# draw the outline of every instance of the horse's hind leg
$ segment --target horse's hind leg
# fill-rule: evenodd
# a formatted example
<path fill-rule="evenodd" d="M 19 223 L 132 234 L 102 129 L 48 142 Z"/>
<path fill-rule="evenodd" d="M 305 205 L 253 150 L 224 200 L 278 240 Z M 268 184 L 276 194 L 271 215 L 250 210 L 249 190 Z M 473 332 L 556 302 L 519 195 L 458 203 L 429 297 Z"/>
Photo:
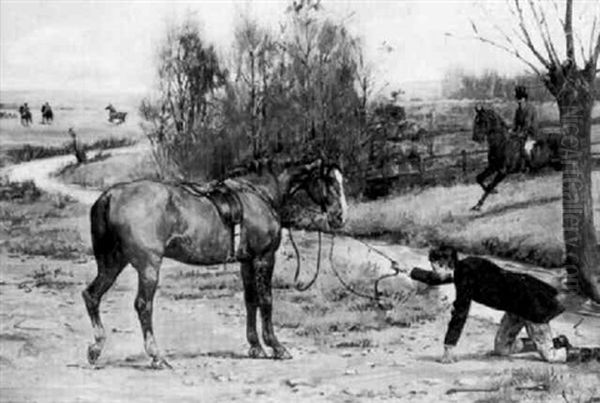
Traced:
<path fill-rule="evenodd" d="M 101 298 L 112 285 L 127 263 L 123 261 L 115 261 L 108 265 L 103 260 L 98 260 L 98 273 L 96 277 L 82 293 L 88 314 L 91 320 L 94 332 L 94 336 L 95 342 L 88 347 L 88 360 L 90 364 L 94 364 L 101 354 L 106 338 L 105 331 L 100 318 L 99 307 Z"/>
<path fill-rule="evenodd" d="M 269 253 L 261 258 L 254 261 L 258 298 L 262 321 L 262 333 L 265 344 L 273 349 L 273 358 L 278 359 L 291 359 L 292 357 L 288 351 L 281 344 L 276 337 L 273 329 L 272 318 L 272 278 L 275 258 L 273 253 Z"/>
<path fill-rule="evenodd" d="M 134 306 L 138 314 L 144 339 L 145 352 L 153 359 L 151 364 L 153 368 L 161 368 L 164 366 L 172 368 L 170 364 L 162 357 L 157 346 L 153 333 L 152 314 L 153 316 L 153 300 L 157 288 L 159 276 L 160 258 L 154 258 L 143 264 L 134 264 L 138 272 L 138 293 L 134 303 Z"/>
<path fill-rule="evenodd" d="M 258 305 L 258 298 L 255 271 L 252 262 L 248 261 L 243 261 L 241 264 L 241 271 L 244 287 L 244 297 L 247 316 L 246 323 L 246 334 L 250 347 L 248 355 L 252 358 L 260 358 L 267 357 L 260 343 L 257 332 L 256 325 L 256 320 Z"/>

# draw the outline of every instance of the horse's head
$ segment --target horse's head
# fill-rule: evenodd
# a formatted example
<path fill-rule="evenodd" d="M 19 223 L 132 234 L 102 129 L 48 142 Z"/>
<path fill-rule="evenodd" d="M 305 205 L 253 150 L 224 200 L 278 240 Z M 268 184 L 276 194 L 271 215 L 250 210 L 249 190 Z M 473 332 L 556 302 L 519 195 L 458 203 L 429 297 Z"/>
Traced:
<path fill-rule="evenodd" d="M 472 140 L 480 143 L 485 141 L 488 134 L 492 127 L 492 123 L 489 117 L 488 111 L 486 111 L 482 106 L 475 106 L 475 116 L 473 126 L 473 135 Z"/>
<path fill-rule="evenodd" d="M 111 105 L 113 104 L 109 104 L 109 105 L 105 107 L 105 110 L 113 111 L 116 109 Z"/>
<path fill-rule="evenodd" d="M 299 181 L 296 186 L 297 189 L 303 188 L 314 202 L 319 205 L 322 211 L 327 214 L 327 218 L 329 225 L 333 228 L 340 228 L 345 224 L 347 217 L 347 205 L 343 183 L 344 179 L 341 170 L 337 164 L 325 164 L 322 159 L 318 160 L 303 167 L 303 172 Z"/>

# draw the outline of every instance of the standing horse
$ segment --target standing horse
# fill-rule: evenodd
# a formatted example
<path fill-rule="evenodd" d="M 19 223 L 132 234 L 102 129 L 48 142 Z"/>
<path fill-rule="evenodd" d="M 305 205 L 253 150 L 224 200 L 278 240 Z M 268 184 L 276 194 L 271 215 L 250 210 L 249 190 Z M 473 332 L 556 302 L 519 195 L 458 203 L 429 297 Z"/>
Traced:
<path fill-rule="evenodd" d="M 271 284 L 276 252 L 280 244 L 282 227 L 280 216 L 280 208 L 297 191 L 303 189 L 327 216 L 330 227 L 339 229 L 346 220 L 347 208 L 341 171 L 334 165 L 325 165 L 319 160 L 313 163 L 288 167 L 276 175 L 271 169 L 265 169 L 242 176 L 225 180 L 219 187 L 205 185 L 190 192 L 190 185 L 145 180 L 116 185 L 103 192 L 91 209 L 91 223 L 92 243 L 98 271 L 97 276 L 82 294 L 94 329 L 95 341 L 88 349 L 88 361 L 94 364 L 101 353 L 106 338 L 99 314 L 100 299 L 129 262 L 138 272 L 139 287 L 134 306 L 139 316 L 146 352 L 152 359 L 152 367 L 170 366 L 160 354 L 154 338 L 152 324 L 153 300 L 157 287 L 161 262 L 164 257 L 195 265 L 212 265 L 230 261 L 240 261 L 247 318 L 246 329 L 250 358 L 266 357 L 259 340 L 256 328 L 257 310 L 261 312 L 263 340 L 273 351 L 273 358 L 283 359 L 292 357 L 275 336 L 272 323 L 272 293 Z M 234 229 L 222 215 L 225 210 L 239 210 L 239 242 L 233 242 Z M 212 196 L 216 193 L 229 193 L 228 198 L 237 208 L 225 207 Z"/>
<path fill-rule="evenodd" d="M 472 209 L 479 211 L 489 194 L 495 192 L 495 188 L 508 174 L 532 170 L 536 170 L 551 164 L 556 169 L 560 169 L 560 162 L 558 142 L 549 136 L 543 139 L 523 139 L 511 133 L 509 127 L 499 114 L 492 110 L 481 107 L 475 107 L 476 113 L 473 126 L 473 140 L 480 143 L 487 139 L 488 147 L 488 165 L 476 178 L 477 182 L 484 190 L 484 194 Z M 493 180 L 486 186 L 484 182 L 491 174 L 495 174 Z"/>
<path fill-rule="evenodd" d="M 121 112 L 117 111 L 115 107 L 110 104 L 104 109 L 109 111 L 109 114 L 108 121 L 112 123 L 116 121 L 116 124 L 120 124 L 125 122 L 126 118 L 127 112 Z"/>

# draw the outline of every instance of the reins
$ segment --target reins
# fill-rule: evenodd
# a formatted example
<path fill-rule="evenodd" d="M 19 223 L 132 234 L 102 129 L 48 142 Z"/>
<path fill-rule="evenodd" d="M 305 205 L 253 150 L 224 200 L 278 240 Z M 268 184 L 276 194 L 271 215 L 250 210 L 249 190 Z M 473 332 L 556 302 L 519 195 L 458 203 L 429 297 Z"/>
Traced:
<path fill-rule="evenodd" d="M 404 269 L 399 266 L 398 262 L 380 250 L 365 242 L 359 239 L 353 238 L 352 239 L 359 242 L 364 245 L 370 250 L 380 255 L 390 262 L 391 273 L 384 274 L 376 279 L 373 288 L 373 294 L 367 294 L 356 290 L 345 281 L 336 268 L 334 263 L 333 256 L 335 241 L 335 233 L 331 233 L 331 241 L 329 255 L 330 268 L 334 275 L 340 283 L 350 294 L 376 302 L 379 308 L 384 310 L 391 309 L 382 303 L 384 299 L 379 290 L 379 283 L 385 279 L 397 276 L 401 273 L 408 273 L 408 270 Z M 289 238 L 295 253 L 297 262 L 294 280 L 294 285 L 295 289 L 302 292 L 306 291 L 315 283 L 320 271 L 322 243 L 322 231 L 317 231 L 318 235 L 318 243 L 317 266 L 314 276 L 306 285 L 302 285 L 298 280 L 301 267 L 299 251 L 293 237 L 291 229 L 288 229 Z M 399 302 L 403 303 L 411 297 L 413 293 L 410 293 Z"/>
<path fill-rule="evenodd" d="M 307 284 L 303 286 L 298 280 L 300 272 L 301 267 L 299 251 L 293 237 L 291 229 L 288 228 L 288 235 L 291 243 L 295 252 L 297 264 L 295 273 L 294 278 L 294 286 L 296 290 L 303 292 L 308 290 L 315 282 L 317 278 L 320 271 L 321 251 L 321 231 L 318 231 L 318 244 L 317 265 L 316 269 L 315 274 L 311 280 Z"/>
<path fill-rule="evenodd" d="M 383 305 L 382 301 L 384 300 L 379 290 L 379 283 L 385 279 L 398 276 L 401 273 L 408 273 L 408 270 L 401 268 L 397 261 L 378 249 L 363 241 L 355 238 L 353 239 L 365 245 L 368 249 L 373 251 L 388 260 L 389 260 L 390 264 L 391 273 L 381 275 L 375 281 L 373 289 L 373 295 L 370 295 L 356 291 L 349 285 L 345 282 L 335 267 L 333 260 L 333 255 L 335 234 L 332 233 L 330 250 L 329 254 L 330 268 L 338 280 L 344 287 L 347 291 L 356 296 L 368 299 L 377 303 L 378 307 L 383 310 L 388 310 L 392 307 Z M 404 303 L 414 294 L 409 292 L 399 303 Z"/>

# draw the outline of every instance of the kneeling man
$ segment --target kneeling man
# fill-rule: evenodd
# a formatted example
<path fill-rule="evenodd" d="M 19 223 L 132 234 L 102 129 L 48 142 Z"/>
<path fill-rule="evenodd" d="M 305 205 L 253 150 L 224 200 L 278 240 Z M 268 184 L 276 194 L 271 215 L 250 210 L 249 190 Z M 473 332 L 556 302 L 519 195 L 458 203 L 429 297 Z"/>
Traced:
<path fill-rule="evenodd" d="M 468 257 L 459 261 L 457 251 L 448 245 L 430 249 L 429 259 L 435 271 L 431 272 L 415 268 L 410 277 L 434 285 L 454 282 L 456 290 L 456 297 L 444 342 L 444 353 L 441 362 L 448 363 L 455 361 L 453 350 L 459 339 L 469 313 L 471 300 L 492 308 L 505 311 L 495 338 L 494 351 L 501 356 L 524 352 L 537 351 L 543 359 L 549 362 L 562 362 L 596 358 L 600 359 L 599 349 L 580 349 L 571 347 L 566 336 L 552 337 L 549 321 L 562 313 L 565 309 L 559 300 L 557 289 L 548 284 L 529 275 L 504 270 L 489 260 L 478 257 Z M 523 326 L 525 327 L 529 338 L 516 339 Z"/>

